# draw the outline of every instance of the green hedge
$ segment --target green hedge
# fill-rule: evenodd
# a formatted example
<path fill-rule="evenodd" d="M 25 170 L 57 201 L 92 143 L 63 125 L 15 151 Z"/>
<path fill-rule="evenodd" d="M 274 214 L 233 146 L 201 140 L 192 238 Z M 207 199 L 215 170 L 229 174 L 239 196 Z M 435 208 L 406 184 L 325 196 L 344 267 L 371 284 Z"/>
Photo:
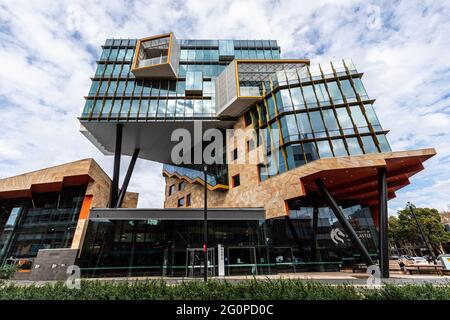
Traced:
<path fill-rule="evenodd" d="M 291 299 L 312 300 L 349 299 L 353 300 L 362 299 L 417 299 L 421 300 L 428 299 L 450 299 L 450 284 L 439 286 L 434 286 L 430 284 L 422 285 L 387 285 L 377 289 L 358 287 L 347 285 L 329 285 L 297 280 L 254 280 L 235 283 L 223 281 L 210 281 L 206 284 L 199 281 L 189 281 L 174 285 L 169 285 L 162 281 L 111 282 L 107 281 L 82 281 L 80 290 L 67 288 L 63 283 L 25 286 L 10 284 L 3 284 L 0 289 L 0 299 L 44 299 L 69 300 L 73 299 L 82 300 L 105 299 L 109 300 L 120 299 L 158 299 L 173 300 L 194 299 L 201 300 L 212 299 L 219 300 L 242 299 Z"/>

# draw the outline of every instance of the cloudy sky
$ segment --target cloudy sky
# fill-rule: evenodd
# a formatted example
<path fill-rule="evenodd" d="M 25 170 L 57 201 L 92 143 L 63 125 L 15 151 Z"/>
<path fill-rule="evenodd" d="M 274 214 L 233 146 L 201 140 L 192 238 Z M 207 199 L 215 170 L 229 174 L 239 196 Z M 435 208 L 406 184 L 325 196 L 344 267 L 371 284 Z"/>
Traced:
<path fill-rule="evenodd" d="M 393 150 L 401 150 L 434 147 L 439 154 L 425 164 L 426 170 L 414 177 L 411 185 L 398 192 L 398 197 L 388 203 L 391 214 L 410 200 L 417 205 L 450 209 L 450 3 L 443 1 L 305 1 L 205 1 L 188 0 L 180 1 L 155 0 L 147 1 L 73 1 L 5 0 L 0 3 L 0 178 L 83 158 L 94 157 L 108 173 L 112 172 L 113 157 L 104 156 L 79 133 L 79 124 L 76 117 L 80 115 L 95 67 L 95 61 L 100 55 L 100 47 L 107 38 L 139 38 L 171 31 L 179 38 L 220 39 L 277 39 L 284 58 L 309 58 L 313 63 L 351 57 L 359 70 L 364 72 L 364 83 L 370 96 L 377 99 L 375 106 L 383 127 L 391 130 L 388 137 Z M 142 160 L 137 165 L 129 190 L 141 192 L 139 207 L 161 207 L 163 202 L 163 181 L 160 164 Z M 128 159 L 124 159 L 122 173 L 126 170 Z"/>

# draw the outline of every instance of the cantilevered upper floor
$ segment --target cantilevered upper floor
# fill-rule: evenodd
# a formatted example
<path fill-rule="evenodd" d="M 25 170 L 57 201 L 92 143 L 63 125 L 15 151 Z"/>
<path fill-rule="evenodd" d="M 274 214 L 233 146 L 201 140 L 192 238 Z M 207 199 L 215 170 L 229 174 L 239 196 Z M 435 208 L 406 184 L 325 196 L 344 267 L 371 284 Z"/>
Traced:
<path fill-rule="evenodd" d="M 317 65 L 311 65 L 308 59 L 280 59 L 280 49 L 275 40 L 177 40 L 172 33 L 142 39 L 109 39 L 105 43 L 80 120 L 83 134 L 105 154 L 114 153 L 116 125 L 123 124 L 123 137 L 122 154 L 132 155 L 135 149 L 140 149 L 139 157 L 165 163 L 171 163 L 171 151 L 176 142 L 171 142 L 171 134 L 175 129 L 182 128 L 194 135 L 194 122 L 201 121 L 203 131 L 212 128 L 232 128 L 242 114 L 250 114 L 254 128 L 260 129 L 269 128 L 269 136 L 263 139 L 270 149 L 273 142 L 284 148 L 286 154 L 296 154 L 298 143 L 309 160 L 325 157 L 341 156 L 390 150 L 384 131 L 377 118 L 372 105 L 374 101 L 367 94 L 361 81 L 362 73 L 358 72 L 350 59 Z M 282 140 L 271 135 L 278 128 L 282 133 Z"/>

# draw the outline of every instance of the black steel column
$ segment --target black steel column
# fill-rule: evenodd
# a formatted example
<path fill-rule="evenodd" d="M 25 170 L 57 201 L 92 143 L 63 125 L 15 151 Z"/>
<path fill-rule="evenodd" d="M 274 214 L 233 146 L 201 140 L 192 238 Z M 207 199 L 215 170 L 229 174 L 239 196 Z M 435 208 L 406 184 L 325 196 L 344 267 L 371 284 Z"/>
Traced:
<path fill-rule="evenodd" d="M 206 282 L 208 279 L 208 254 L 207 250 L 208 234 L 207 210 L 207 166 L 205 163 L 204 168 L 204 242 L 203 246 L 204 258 L 204 281 Z"/>
<path fill-rule="evenodd" d="M 339 222 L 344 229 L 353 244 L 360 253 L 365 263 L 369 266 L 374 264 L 371 258 L 363 244 L 358 237 L 356 233 L 350 224 L 346 219 L 344 214 L 332 195 L 329 192 L 321 179 L 316 179 L 315 182 L 326 201 L 334 213 Z"/>
<path fill-rule="evenodd" d="M 135 149 L 132 156 L 127 172 L 121 187 L 117 202 L 115 208 L 120 208 L 121 206 L 126 193 L 127 188 L 137 159 L 140 149 Z"/>
<path fill-rule="evenodd" d="M 379 264 L 381 276 L 383 278 L 389 278 L 389 262 L 388 227 L 388 212 L 387 203 L 388 199 L 387 180 L 387 172 L 385 167 L 378 168 L 378 184 L 379 206 Z"/>
<path fill-rule="evenodd" d="M 317 205 L 317 203 L 314 203 L 313 213 L 312 232 L 312 240 L 311 238 L 312 243 L 311 247 L 312 255 L 312 261 L 318 262 L 322 262 L 321 256 L 317 250 L 317 236 L 319 209 Z M 323 265 L 319 263 L 317 265 L 317 271 L 323 271 Z"/>
<path fill-rule="evenodd" d="M 300 252 L 302 252 L 304 251 L 299 237 L 294 225 L 288 213 L 285 217 L 288 227 L 297 245 Z"/>
<path fill-rule="evenodd" d="M 117 202 L 118 193 L 118 189 L 120 170 L 121 149 L 122 143 L 122 137 L 123 125 L 121 124 L 117 124 L 116 129 L 116 135 L 114 161 L 113 177 L 112 181 L 110 199 L 110 207 L 113 207 Z"/>

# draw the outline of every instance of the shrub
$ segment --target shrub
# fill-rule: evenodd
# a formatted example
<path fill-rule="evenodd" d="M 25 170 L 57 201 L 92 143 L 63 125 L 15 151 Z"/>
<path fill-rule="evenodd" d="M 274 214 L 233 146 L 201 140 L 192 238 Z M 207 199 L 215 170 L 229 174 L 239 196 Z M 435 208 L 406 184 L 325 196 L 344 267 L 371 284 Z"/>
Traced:
<path fill-rule="evenodd" d="M 4 266 L 0 266 L 0 279 L 6 280 L 10 279 L 13 274 L 17 271 L 17 268 L 15 266 L 7 265 L 2 265 Z"/>
<path fill-rule="evenodd" d="M 331 285 L 299 280 L 255 280 L 235 282 L 213 280 L 206 283 L 199 281 L 184 281 L 175 285 L 170 285 L 162 280 L 142 281 L 94 281 L 82 280 L 81 285 L 81 290 L 70 289 L 61 282 L 54 284 L 23 286 L 15 284 L 5 284 L 0 291 L 0 299 L 36 299 L 75 300 L 144 300 L 148 299 L 169 300 L 254 300 L 283 299 L 308 300 L 350 300 L 371 299 L 388 300 L 411 299 L 443 299 L 450 300 L 450 284 L 434 286 L 430 284 L 416 285 L 395 285 L 391 284 L 373 289 L 348 285 Z"/>

